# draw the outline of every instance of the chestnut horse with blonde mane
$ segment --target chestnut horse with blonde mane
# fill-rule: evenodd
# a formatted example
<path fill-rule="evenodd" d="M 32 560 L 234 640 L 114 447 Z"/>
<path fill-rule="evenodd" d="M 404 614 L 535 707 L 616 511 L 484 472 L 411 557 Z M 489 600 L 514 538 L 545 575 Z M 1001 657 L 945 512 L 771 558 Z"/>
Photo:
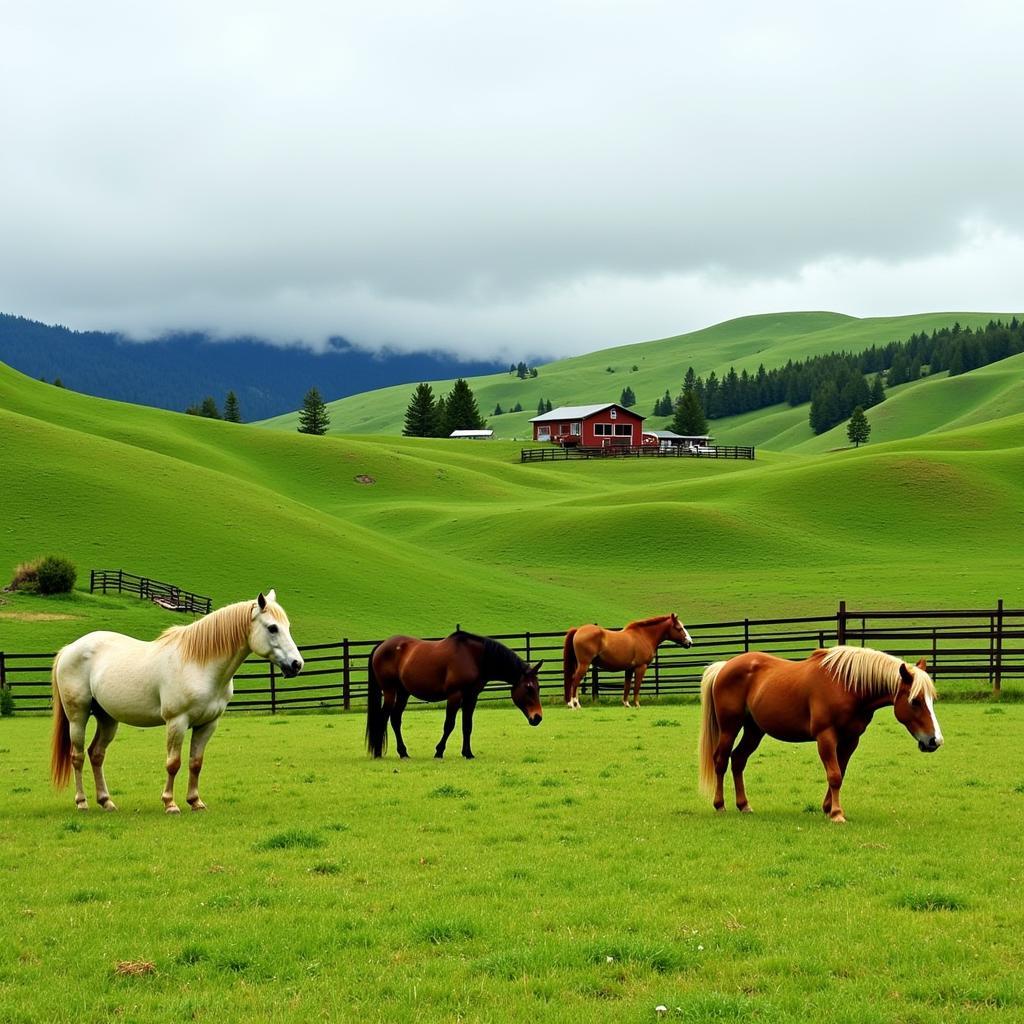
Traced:
<path fill-rule="evenodd" d="M 639 707 L 639 691 L 648 666 L 661 643 L 670 640 L 686 648 L 692 647 L 692 638 L 675 613 L 631 622 L 623 630 L 609 630 L 596 625 L 586 625 L 569 630 L 566 634 L 563 650 L 564 696 L 566 704 L 571 708 L 581 708 L 578 692 L 581 681 L 592 664 L 612 671 L 625 670 L 625 683 L 623 693 L 623 706 L 629 706 L 629 690 L 633 685 L 634 707 Z"/>
<path fill-rule="evenodd" d="M 91 632 L 58 651 L 52 666 L 53 718 L 51 773 L 55 786 L 62 787 L 75 772 L 75 806 L 84 811 L 88 806 L 83 784 L 86 728 L 91 715 L 98 723 L 88 754 L 95 780 L 97 804 L 108 811 L 117 810 L 106 786 L 103 770 L 104 755 L 121 722 L 140 727 L 166 726 L 167 778 L 162 797 L 167 814 L 179 813 L 173 790 L 186 731 L 192 728 L 187 803 L 197 812 L 206 808 L 197 791 L 205 747 L 232 695 L 234 674 L 251 652 L 277 665 L 288 678 L 297 675 L 304 663 L 290 635 L 288 618 L 271 589 L 267 595 L 223 607 L 188 625 L 170 627 L 151 643 L 110 631 Z"/>
<path fill-rule="evenodd" d="M 896 718 L 918 742 L 920 751 L 933 752 L 944 742 L 934 710 L 936 691 L 923 659 L 912 667 L 893 655 L 871 649 L 839 646 L 817 652 L 798 663 L 755 651 L 707 666 L 701 681 L 702 716 L 698 753 L 701 790 L 712 796 L 715 810 L 724 810 L 724 775 L 730 756 L 738 810 L 750 812 L 742 776 L 748 759 L 766 734 L 787 742 L 815 741 L 829 783 L 821 808 L 833 822 L 846 822 L 840 802 L 840 791 L 847 765 L 875 711 L 892 705 Z M 733 745 L 741 729 L 744 735 L 734 750 Z"/>

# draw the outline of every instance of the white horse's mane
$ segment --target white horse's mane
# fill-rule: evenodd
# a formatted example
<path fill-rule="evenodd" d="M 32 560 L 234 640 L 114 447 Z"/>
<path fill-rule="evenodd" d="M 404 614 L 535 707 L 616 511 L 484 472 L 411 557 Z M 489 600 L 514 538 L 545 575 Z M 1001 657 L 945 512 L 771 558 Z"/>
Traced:
<path fill-rule="evenodd" d="M 188 625 L 171 626 L 162 632 L 155 642 L 167 645 L 173 644 L 178 646 L 184 658 L 202 664 L 218 658 L 228 657 L 242 647 L 247 640 L 254 611 L 257 605 L 257 601 L 249 600 L 225 606 Z M 275 601 L 267 600 L 265 611 L 277 620 L 287 624 L 287 618 L 282 608 Z"/>
<path fill-rule="evenodd" d="M 822 660 L 822 666 L 830 670 L 836 679 L 852 691 L 861 695 L 896 693 L 900 682 L 900 668 L 905 662 L 890 654 L 872 649 L 847 646 L 837 646 L 826 651 Z M 934 683 L 927 672 L 911 664 L 906 664 L 913 677 L 910 695 L 912 699 L 922 694 L 934 699 L 936 695 Z"/>

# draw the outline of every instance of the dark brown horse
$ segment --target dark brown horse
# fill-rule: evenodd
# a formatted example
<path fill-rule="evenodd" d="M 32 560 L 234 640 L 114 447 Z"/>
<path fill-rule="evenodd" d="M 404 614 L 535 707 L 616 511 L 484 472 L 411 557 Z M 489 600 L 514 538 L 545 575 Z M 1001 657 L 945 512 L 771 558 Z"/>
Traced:
<path fill-rule="evenodd" d="M 463 757 L 473 758 L 470 742 L 474 710 L 480 693 L 488 681 L 500 680 L 512 685 L 511 697 L 533 727 L 541 724 L 542 712 L 537 674 L 543 662 L 530 666 L 511 650 L 493 639 L 458 631 L 442 640 L 430 641 L 400 635 L 390 637 L 375 648 L 370 657 L 366 737 L 368 750 L 375 757 L 382 756 L 386 748 L 388 720 L 394 730 L 399 757 L 409 756 L 401 732 L 401 719 L 410 695 L 426 701 L 447 701 L 447 708 L 443 732 L 435 751 L 435 758 L 443 758 L 448 737 L 454 728 L 456 713 L 462 708 Z"/>
<path fill-rule="evenodd" d="M 702 718 L 699 744 L 700 788 L 713 797 L 715 810 L 724 810 L 723 778 L 731 756 L 738 810 L 750 812 L 742 777 L 748 758 L 766 734 L 787 742 L 816 741 L 829 784 L 821 808 L 835 822 L 845 822 L 839 795 L 847 765 L 876 709 L 892 705 L 897 719 L 917 741 L 921 751 L 935 751 L 944 742 L 934 711 L 935 689 L 923 659 L 914 667 L 891 655 L 870 649 L 841 646 L 816 652 L 800 663 L 754 651 L 707 667 L 701 682 Z M 741 728 L 744 735 L 734 750 L 733 745 Z"/>
<path fill-rule="evenodd" d="M 623 705 L 628 706 L 629 691 L 632 684 L 634 692 L 634 706 L 639 706 L 639 691 L 649 663 L 654 657 L 658 646 L 668 639 L 688 649 L 694 642 L 675 613 L 629 623 L 623 630 L 608 630 L 596 625 L 586 625 L 567 631 L 563 650 L 564 694 L 565 702 L 571 708 L 580 708 L 578 692 L 581 681 L 591 664 L 614 671 L 625 670 Z"/>

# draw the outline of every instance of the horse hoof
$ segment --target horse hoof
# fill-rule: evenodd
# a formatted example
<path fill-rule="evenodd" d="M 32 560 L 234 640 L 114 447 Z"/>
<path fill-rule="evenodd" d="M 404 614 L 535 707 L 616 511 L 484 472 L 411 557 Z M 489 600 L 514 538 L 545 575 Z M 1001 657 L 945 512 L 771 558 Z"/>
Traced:
<path fill-rule="evenodd" d="M 166 807 L 166 814 L 173 815 L 180 814 L 180 808 L 175 804 L 171 804 Z"/>
<path fill-rule="evenodd" d="M 463 757 L 468 760 L 470 759 L 474 759 L 475 755 L 471 753 L 463 753 Z"/>
<path fill-rule="evenodd" d="M 443 752 L 435 752 L 434 758 L 437 759 L 443 759 L 444 755 Z"/>
<path fill-rule="evenodd" d="M 839 812 L 839 814 L 830 816 L 830 821 L 837 824 L 846 824 L 847 820 L 843 814 Z"/>
<path fill-rule="evenodd" d="M 410 755 L 406 752 L 403 752 L 399 754 L 400 759 L 409 759 Z"/>
<path fill-rule="evenodd" d="M 751 808 L 749 804 L 743 806 L 738 808 L 741 813 L 748 814 L 753 813 Z"/>
<path fill-rule="evenodd" d="M 89 808 L 87 802 L 77 803 L 76 801 L 76 809 L 81 812 L 86 812 Z"/>
<path fill-rule="evenodd" d="M 117 811 L 117 806 L 111 799 L 107 798 L 102 804 L 103 809 L 108 812 L 112 812 Z"/>
<path fill-rule="evenodd" d="M 207 805 L 200 800 L 198 800 L 191 804 L 191 808 L 194 812 L 205 811 L 207 810 Z"/>
<path fill-rule="evenodd" d="M 717 814 L 718 813 L 725 813 L 726 809 L 724 805 L 723 806 L 719 806 L 714 808 Z"/>

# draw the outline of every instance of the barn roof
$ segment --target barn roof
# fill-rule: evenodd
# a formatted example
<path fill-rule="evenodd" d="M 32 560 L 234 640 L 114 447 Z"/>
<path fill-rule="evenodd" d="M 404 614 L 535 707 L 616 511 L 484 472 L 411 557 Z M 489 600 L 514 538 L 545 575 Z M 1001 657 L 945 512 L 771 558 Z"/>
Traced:
<path fill-rule="evenodd" d="M 454 438 L 489 438 L 493 436 L 493 429 L 458 429 L 451 432 L 449 437 Z"/>
<path fill-rule="evenodd" d="M 582 420 L 597 413 L 613 407 L 620 409 L 641 420 L 645 418 L 617 403 L 612 402 L 593 405 L 558 407 L 550 412 L 531 418 L 530 423 L 576 420 Z"/>

